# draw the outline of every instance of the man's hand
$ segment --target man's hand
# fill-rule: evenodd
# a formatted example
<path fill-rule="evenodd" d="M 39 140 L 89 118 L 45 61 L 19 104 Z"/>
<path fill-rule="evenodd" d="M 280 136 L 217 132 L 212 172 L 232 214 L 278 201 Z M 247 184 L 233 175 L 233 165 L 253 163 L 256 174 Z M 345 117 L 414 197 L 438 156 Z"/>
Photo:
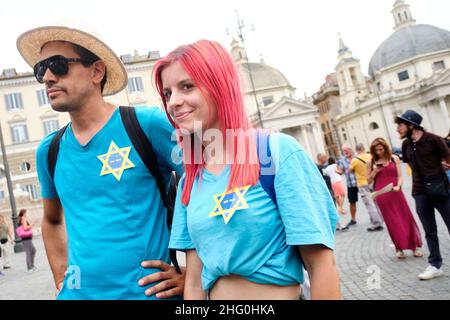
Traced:
<path fill-rule="evenodd" d="M 441 163 L 444 170 L 445 171 L 450 170 L 450 163 L 449 165 L 446 161 L 442 161 L 442 163 Z"/>
<path fill-rule="evenodd" d="M 63 277 L 60 281 L 56 281 L 56 293 L 55 295 L 57 298 L 60 293 L 64 285 L 64 280 L 66 278 L 67 274 L 67 269 L 64 273 L 64 278 Z"/>
<path fill-rule="evenodd" d="M 61 291 L 63 287 L 63 282 L 61 282 L 57 284 L 57 287 L 55 296 L 58 297 L 58 296 Z"/>
<path fill-rule="evenodd" d="M 178 274 L 175 269 L 175 268 L 164 262 L 159 260 L 143 261 L 141 266 L 145 268 L 156 268 L 161 270 L 161 272 L 157 272 L 153 274 L 147 276 L 139 280 L 138 284 L 141 286 L 145 286 L 152 283 L 160 281 L 158 284 L 146 290 L 145 293 L 148 297 L 156 294 L 156 297 L 160 299 L 168 298 L 183 294 L 185 281 L 185 267 L 180 267 L 183 274 Z"/>

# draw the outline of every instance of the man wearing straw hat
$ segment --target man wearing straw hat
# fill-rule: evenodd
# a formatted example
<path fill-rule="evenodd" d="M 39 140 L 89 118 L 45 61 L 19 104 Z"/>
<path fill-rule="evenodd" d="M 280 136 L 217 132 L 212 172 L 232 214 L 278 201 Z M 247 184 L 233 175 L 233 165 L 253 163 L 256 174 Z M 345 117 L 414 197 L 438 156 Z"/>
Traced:
<path fill-rule="evenodd" d="M 127 74 L 121 61 L 109 47 L 95 36 L 80 30 L 61 26 L 48 26 L 34 29 L 24 33 L 17 40 L 18 50 L 29 65 L 33 67 L 36 80 L 44 84 L 52 108 L 57 111 L 69 113 L 71 121 L 61 137 L 54 174 L 50 173 L 48 155 L 54 132 L 42 140 L 37 152 L 37 166 L 44 204 L 43 237 L 48 258 L 59 294 L 57 299 L 144 299 L 179 298 L 184 286 L 184 274 L 179 274 L 169 265 L 168 252 L 168 231 L 163 203 L 154 179 L 137 153 L 124 127 L 118 107 L 106 102 L 102 97 L 120 92 L 127 84 Z M 177 144 L 171 140 L 173 130 L 165 115 L 157 108 L 136 108 L 137 120 L 153 146 L 161 173 L 167 178 L 173 170 L 182 175 L 182 168 L 171 160 L 171 154 Z"/>

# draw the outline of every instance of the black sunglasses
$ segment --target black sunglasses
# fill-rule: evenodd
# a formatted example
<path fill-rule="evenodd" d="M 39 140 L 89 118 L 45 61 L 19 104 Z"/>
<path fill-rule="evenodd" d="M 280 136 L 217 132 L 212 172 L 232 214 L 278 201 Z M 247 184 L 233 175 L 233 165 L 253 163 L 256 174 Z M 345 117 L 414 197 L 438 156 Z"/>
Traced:
<path fill-rule="evenodd" d="M 69 63 L 74 62 L 79 62 L 85 65 L 89 65 L 96 61 L 94 61 L 78 58 L 67 58 L 61 55 L 55 55 L 39 62 L 34 66 L 34 74 L 36 78 L 39 83 L 44 83 L 43 78 L 48 68 L 49 68 L 52 73 L 57 76 L 62 76 L 68 74 Z"/>

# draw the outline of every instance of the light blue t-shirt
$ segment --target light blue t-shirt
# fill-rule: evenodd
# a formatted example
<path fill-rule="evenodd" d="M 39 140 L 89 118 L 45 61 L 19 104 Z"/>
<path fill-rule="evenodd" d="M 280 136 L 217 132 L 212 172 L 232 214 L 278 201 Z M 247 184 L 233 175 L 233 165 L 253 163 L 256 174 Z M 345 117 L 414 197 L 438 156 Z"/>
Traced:
<path fill-rule="evenodd" d="M 280 133 L 275 133 L 270 136 L 270 146 L 276 170 L 274 183 L 278 209 L 259 182 L 256 186 L 240 188 L 224 195 L 230 176 L 230 166 L 226 167 L 220 175 L 216 176 L 206 170 L 203 171 L 201 182 L 198 176 L 194 182 L 189 203 L 187 207 L 181 203 L 181 195 L 184 178 L 180 181 L 169 247 L 182 250 L 195 249 L 203 263 L 202 278 L 202 286 L 205 291 L 210 290 L 219 277 L 233 274 L 242 276 L 251 281 L 262 284 L 272 284 L 284 286 L 303 283 L 303 269 L 296 245 L 304 245 L 321 244 L 334 250 L 334 232 L 338 217 L 333 201 L 323 179 L 312 160 L 294 138 Z"/>
<path fill-rule="evenodd" d="M 50 143 L 56 133 L 48 135 L 41 143 L 37 152 L 37 168 L 42 191 L 42 197 L 48 199 L 59 197 L 63 207 L 68 239 L 68 269 L 63 288 L 57 299 L 148 299 L 144 293 L 147 288 L 138 286 L 138 280 L 159 270 L 141 268 L 141 262 L 145 260 L 162 260 L 169 263 L 168 250 L 169 236 L 166 219 L 166 211 L 161 199 L 156 182 L 140 158 L 133 146 L 122 122 L 118 108 L 101 130 L 84 146 L 77 141 L 70 124 L 62 138 L 53 180 L 49 174 L 47 156 Z M 176 142 L 171 140 L 173 129 L 164 113 L 157 108 L 139 107 L 136 110 L 139 123 L 152 144 L 158 159 L 158 163 L 164 177 L 168 177 L 173 169 L 181 175 L 183 170 L 181 164 L 174 164 L 172 156 L 177 147 Z M 154 295 L 149 299 L 157 299 Z"/>

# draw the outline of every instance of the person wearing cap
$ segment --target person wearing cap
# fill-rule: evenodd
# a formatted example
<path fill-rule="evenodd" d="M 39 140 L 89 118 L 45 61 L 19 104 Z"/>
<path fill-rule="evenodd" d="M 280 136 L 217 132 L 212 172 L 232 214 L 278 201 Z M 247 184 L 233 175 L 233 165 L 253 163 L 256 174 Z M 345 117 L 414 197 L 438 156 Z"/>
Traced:
<path fill-rule="evenodd" d="M 395 118 L 397 125 L 397 131 L 402 139 L 404 139 L 402 147 L 403 161 L 411 166 L 412 170 L 413 182 L 412 194 L 415 200 L 417 212 L 425 232 L 427 243 L 430 253 L 428 260 L 429 264 L 425 271 L 418 276 L 420 280 L 428 280 L 443 275 L 442 260 L 439 248 L 439 244 L 435 214 L 435 208 L 439 211 L 450 233 L 450 199 L 448 191 L 449 183 L 444 170 L 448 169 L 450 162 L 450 152 L 444 139 L 434 134 L 425 131 L 421 124 L 423 119 L 421 115 L 412 110 L 407 110 L 404 114 Z"/>
<path fill-rule="evenodd" d="M 49 171 L 48 158 L 49 146 L 56 133 L 52 133 L 43 139 L 37 150 L 37 169 L 42 191 L 44 214 L 42 226 L 43 238 L 49 262 L 58 292 L 57 299 L 151 299 L 170 298 L 179 299 L 184 287 L 184 273 L 178 274 L 169 263 L 168 244 L 169 236 L 164 205 L 155 181 L 134 148 L 122 121 L 118 107 L 105 101 L 103 96 L 119 93 L 127 84 L 127 74 L 121 61 L 109 47 L 95 36 L 81 30 L 60 26 L 49 26 L 31 30 L 21 35 L 17 41 L 18 50 L 29 65 L 33 67 L 36 79 L 44 84 L 52 109 L 61 112 L 68 112 L 71 120 L 60 140 L 59 151 L 53 179 Z M 171 140 L 173 130 L 164 113 L 157 108 L 139 107 L 136 112 L 139 123 L 152 144 L 157 157 L 160 170 L 164 177 L 169 177 L 172 171 L 182 174 L 181 164 L 175 164 L 171 157 L 172 151 L 177 148 L 176 141 Z"/>

